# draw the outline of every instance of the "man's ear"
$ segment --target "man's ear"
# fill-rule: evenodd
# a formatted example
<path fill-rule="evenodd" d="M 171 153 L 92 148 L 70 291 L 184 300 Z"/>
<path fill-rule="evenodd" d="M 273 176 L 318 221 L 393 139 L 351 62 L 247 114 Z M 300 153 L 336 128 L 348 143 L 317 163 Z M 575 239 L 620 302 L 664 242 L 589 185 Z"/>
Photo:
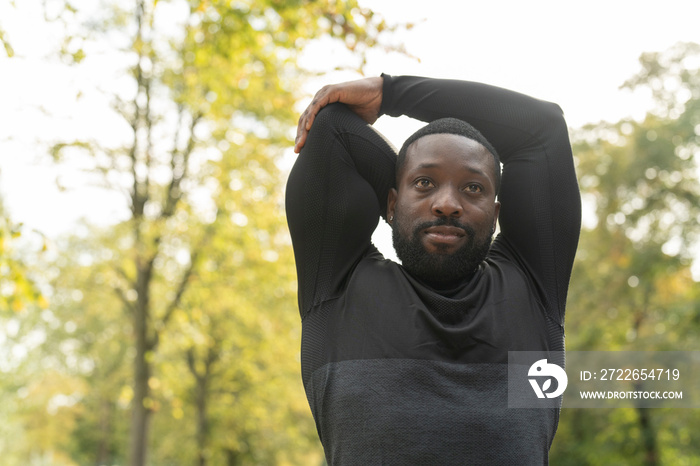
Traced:
<path fill-rule="evenodd" d="M 494 204 L 494 219 L 492 229 L 493 227 L 493 231 L 495 231 L 497 224 L 500 211 L 501 203 L 497 201 Z"/>
<path fill-rule="evenodd" d="M 387 215 L 386 219 L 389 224 L 393 224 L 395 212 L 395 206 L 397 198 L 397 190 L 392 187 L 388 193 L 387 204 Z"/>

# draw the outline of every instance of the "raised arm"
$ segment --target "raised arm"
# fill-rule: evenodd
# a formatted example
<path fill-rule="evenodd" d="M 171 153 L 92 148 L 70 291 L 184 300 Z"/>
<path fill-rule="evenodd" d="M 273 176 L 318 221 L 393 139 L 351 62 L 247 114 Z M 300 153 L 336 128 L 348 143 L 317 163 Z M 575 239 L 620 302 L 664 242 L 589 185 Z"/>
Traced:
<path fill-rule="evenodd" d="M 395 149 L 365 121 L 342 104 L 333 104 L 313 113 L 313 127 L 307 125 L 303 115 L 299 126 L 305 130 L 300 154 L 290 174 L 286 194 L 286 212 L 294 249 L 299 287 L 299 304 L 302 317 L 323 301 L 337 296 L 353 267 L 363 255 L 372 252 L 371 237 L 380 216 L 385 214 L 388 190 L 393 186 L 396 154 Z"/>
<path fill-rule="evenodd" d="M 403 115 L 426 121 L 447 117 L 459 118 L 473 125 L 495 146 L 503 164 L 502 186 L 499 198 L 501 205 L 499 220 L 501 233 L 495 241 L 493 249 L 507 255 L 520 263 L 534 279 L 549 314 L 558 324 L 563 323 L 566 294 L 579 236 L 581 211 L 580 198 L 567 127 L 561 110 L 557 105 L 493 86 L 472 82 L 411 77 L 393 77 L 384 75 L 383 96 L 380 113 L 396 116 Z"/>

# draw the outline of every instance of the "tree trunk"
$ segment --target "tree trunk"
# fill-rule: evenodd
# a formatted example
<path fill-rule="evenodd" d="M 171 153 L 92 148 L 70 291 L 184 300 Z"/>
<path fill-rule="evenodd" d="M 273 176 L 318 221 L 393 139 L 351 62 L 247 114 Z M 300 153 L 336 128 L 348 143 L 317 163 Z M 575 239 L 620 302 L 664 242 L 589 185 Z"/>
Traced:
<path fill-rule="evenodd" d="M 96 465 L 107 465 L 112 463 L 111 458 L 111 428 L 112 410 L 113 408 L 112 401 L 108 399 L 104 399 L 101 403 L 100 408 L 100 413 L 99 430 L 100 432 L 96 455 Z"/>
<path fill-rule="evenodd" d="M 151 279 L 152 261 L 146 265 L 138 266 L 138 274 L 136 290 L 138 294 L 133 316 L 136 350 L 134 361 L 134 373 L 132 411 L 130 466 L 144 466 L 146 462 L 146 454 L 148 443 L 148 425 L 151 413 L 151 408 L 148 404 L 149 394 L 149 381 L 152 370 L 149 355 L 153 349 L 153 343 L 149 340 L 148 327 L 150 309 L 149 294 L 149 288 Z"/>
<path fill-rule="evenodd" d="M 642 432 L 643 447 L 644 453 L 644 465 L 651 466 L 655 466 L 659 464 L 658 457 L 658 451 L 655 433 L 652 425 L 649 410 L 648 408 L 637 408 Z"/>
<path fill-rule="evenodd" d="M 639 420 L 642 433 L 643 448 L 644 454 L 644 465 L 651 466 L 655 466 L 659 464 L 656 437 L 651 421 L 649 408 L 636 407 L 639 416 Z M 649 308 L 651 299 L 652 291 L 649 286 L 644 286 L 643 291 L 642 306 L 638 312 L 633 323 L 633 327 L 637 335 L 639 335 L 641 327 L 649 315 Z M 639 390 L 643 389 L 641 383 L 636 383 L 634 389 Z"/>
<path fill-rule="evenodd" d="M 197 432 L 198 462 L 199 466 L 206 466 L 207 460 L 206 450 L 208 437 L 209 423 L 207 411 L 208 386 L 208 374 L 204 374 L 206 375 L 197 379 L 196 407 L 197 411 Z"/>
<path fill-rule="evenodd" d="M 204 362 L 202 373 L 198 370 L 196 362 L 195 349 L 191 348 L 186 352 L 188 366 L 195 380 L 195 404 L 197 420 L 196 429 L 196 436 L 198 455 L 198 462 L 199 466 L 206 466 L 208 459 L 208 454 L 207 450 L 209 437 L 208 399 L 210 395 L 209 390 L 211 378 L 211 370 L 214 363 L 218 358 L 218 348 L 215 346 L 209 348 L 207 356 Z"/>
<path fill-rule="evenodd" d="M 148 380 L 150 377 L 150 366 L 146 359 L 146 353 L 145 346 L 139 341 L 137 341 L 137 349 L 134 361 L 134 383 L 133 388 L 134 396 L 132 402 L 131 445 L 130 466 L 144 466 L 146 462 L 146 454 L 148 430 L 148 422 L 150 415 L 150 409 L 146 405 L 149 393 Z"/>
<path fill-rule="evenodd" d="M 240 456 L 239 452 L 230 449 L 226 449 L 228 450 L 225 450 L 226 456 L 226 465 L 229 466 L 240 466 L 241 463 Z"/>

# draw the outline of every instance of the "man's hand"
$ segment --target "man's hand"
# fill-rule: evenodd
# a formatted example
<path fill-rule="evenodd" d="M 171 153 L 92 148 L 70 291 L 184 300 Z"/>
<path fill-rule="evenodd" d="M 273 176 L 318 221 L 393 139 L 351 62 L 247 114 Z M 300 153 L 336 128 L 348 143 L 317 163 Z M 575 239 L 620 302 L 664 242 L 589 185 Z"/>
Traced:
<path fill-rule="evenodd" d="M 325 106 L 331 103 L 339 102 L 343 103 L 369 124 L 373 124 L 378 119 L 382 98 L 383 79 L 379 77 L 372 77 L 323 87 L 314 97 L 311 103 L 302 114 L 299 120 L 294 150 L 298 154 L 304 145 L 309 131 L 318 112 Z"/>

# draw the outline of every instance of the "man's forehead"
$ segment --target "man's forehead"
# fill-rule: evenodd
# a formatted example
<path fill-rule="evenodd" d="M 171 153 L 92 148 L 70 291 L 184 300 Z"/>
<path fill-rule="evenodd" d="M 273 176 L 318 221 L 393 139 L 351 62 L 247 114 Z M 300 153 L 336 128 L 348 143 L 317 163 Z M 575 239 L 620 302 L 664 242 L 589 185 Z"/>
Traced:
<path fill-rule="evenodd" d="M 487 161 L 493 157 L 486 147 L 477 141 L 461 135 L 446 133 L 440 133 L 423 136 L 415 141 L 407 148 L 406 155 L 406 161 L 411 165 L 424 165 L 431 162 L 426 160 L 438 155 L 455 156 L 465 159 L 463 160 Z"/>

